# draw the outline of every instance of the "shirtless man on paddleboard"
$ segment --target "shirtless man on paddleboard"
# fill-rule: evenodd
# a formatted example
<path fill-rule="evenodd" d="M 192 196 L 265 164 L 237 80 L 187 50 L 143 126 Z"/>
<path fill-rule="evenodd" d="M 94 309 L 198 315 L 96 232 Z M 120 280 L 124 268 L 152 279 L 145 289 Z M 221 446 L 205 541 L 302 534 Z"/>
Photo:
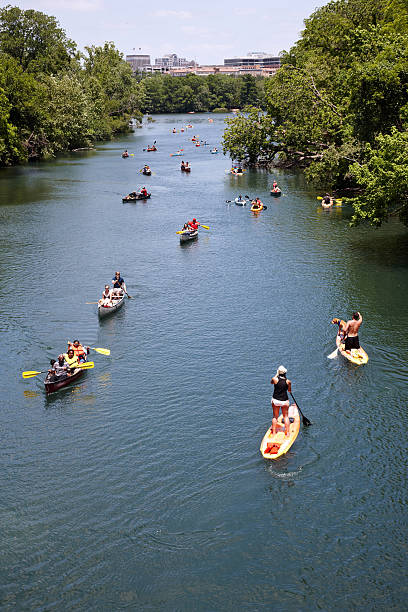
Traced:
<path fill-rule="evenodd" d="M 347 321 L 346 325 L 343 331 L 345 332 L 345 341 L 344 339 L 345 348 L 344 350 L 349 352 L 353 349 L 359 349 L 360 347 L 358 332 L 363 320 L 361 315 L 359 311 L 353 312 L 351 320 Z"/>

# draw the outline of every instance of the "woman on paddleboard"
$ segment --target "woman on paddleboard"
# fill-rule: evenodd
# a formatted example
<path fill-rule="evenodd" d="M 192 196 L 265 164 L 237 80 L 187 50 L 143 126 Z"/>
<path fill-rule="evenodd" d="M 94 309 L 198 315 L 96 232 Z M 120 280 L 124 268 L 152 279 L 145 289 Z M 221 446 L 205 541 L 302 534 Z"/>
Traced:
<path fill-rule="evenodd" d="M 291 381 L 286 378 L 287 369 L 281 365 L 278 369 L 276 375 L 272 377 L 271 382 L 274 386 L 273 395 L 271 401 L 273 411 L 272 428 L 271 426 L 272 435 L 275 435 L 277 431 L 277 422 L 281 408 L 285 424 L 285 436 L 288 437 L 290 433 L 289 429 L 290 427 L 290 423 L 288 414 L 289 404 L 288 391 L 291 392 Z"/>

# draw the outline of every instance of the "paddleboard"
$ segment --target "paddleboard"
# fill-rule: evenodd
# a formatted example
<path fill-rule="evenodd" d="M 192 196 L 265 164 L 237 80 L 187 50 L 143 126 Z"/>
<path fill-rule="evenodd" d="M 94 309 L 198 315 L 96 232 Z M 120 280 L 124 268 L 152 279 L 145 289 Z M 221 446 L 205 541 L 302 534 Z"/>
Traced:
<path fill-rule="evenodd" d="M 291 404 L 288 413 L 291 421 L 290 426 L 290 434 L 287 438 L 285 435 L 285 427 L 282 413 L 278 419 L 278 429 L 277 434 L 273 435 L 270 427 L 261 442 L 260 451 L 264 458 L 274 460 L 287 453 L 295 441 L 298 435 L 300 427 L 300 417 L 299 412 L 295 404 Z"/>
<path fill-rule="evenodd" d="M 337 334 L 336 339 L 336 344 L 340 352 L 347 360 L 356 365 L 361 365 L 367 363 L 369 358 L 367 354 L 364 349 L 360 345 L 360 349 L 353 349 L 349 352 L 342 350 L 341 346 L 342 346 L 340 337 Z"/>

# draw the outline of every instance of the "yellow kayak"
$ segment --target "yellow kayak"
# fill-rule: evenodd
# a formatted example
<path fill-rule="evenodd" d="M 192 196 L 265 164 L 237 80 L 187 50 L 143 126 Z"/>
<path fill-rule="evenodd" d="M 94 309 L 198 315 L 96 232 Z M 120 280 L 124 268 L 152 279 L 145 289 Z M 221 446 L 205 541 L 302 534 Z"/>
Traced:
<path fill-rule="evenodd" d="M 336 344 L 340 352 L 347 360 L 356 365 L 360 365 L 368 363 L 369 358 L 367 354 L 364 349 L 360 345 L 360 349 L 352 349 L 348 351 L 343 350 L 344 344 L 342 344 L 339 336 L 337 334 L 336 339 Z"/>
<path fill-rule="evenodd" d="M 289 406 L 290 430 L 290 434 L 287 438 L 285 435 L 285 427 L 282 414 L 278 417 L 278 430 L 276 434 L 272 435 L 271 427 L 268 429 L 262 441 L 260 448 L 261 453 L 264 458 L 274 460 L 287 453 L 295 441 L 298 435 L 300 427 L 300 417 L 299 412 L 295 404 Z"/>
<path fill-rule="evenodd" d="M 253 212 L 259 212 L 263 210 L 264 209 L 262 202 L 260 205 L 254 204 L 253 203 L 250 210 Z"/>

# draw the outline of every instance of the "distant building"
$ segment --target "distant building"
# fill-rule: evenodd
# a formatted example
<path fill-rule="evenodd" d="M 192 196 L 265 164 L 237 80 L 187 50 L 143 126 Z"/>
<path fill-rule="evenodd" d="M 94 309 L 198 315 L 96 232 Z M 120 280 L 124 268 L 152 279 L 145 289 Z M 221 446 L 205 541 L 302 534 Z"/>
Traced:
<path fill-rule="evenodd" d="M 150 65 L 151 62 L 150 55 L 126 55 L 126 62 L 130 64 L 131 67 L 133 72 L 137 72 L 137 71 L 142 69 L 146 66 Z"/>
<path fill-rule="evenodd" d="M 176 68 L 190 66 L 195 66 L 195 62 L 192 60 L 188 60 L 185 58 L 180 58 L 174 53 L 170 54 L 167 54 L 160 58 L 155 58 L 155 66 L 170 68 Z"/>
<path fill-rule="evenodd" d="M 224 59 L 224 66 L 232 66 L 244 68 L 245 67 L 255 66 L 259 68 L 273 68 L 277 71 L 280 67 L 280 57 L 265 53 L 261 52 L 253 52 L 246 55 L 248 56 Z"/>
<path fill-rule="evenodd" d="M 216 74 L 220 75 L 241 76 L 248 74 L 254 76 L 269 77 L 276 73 L 279 68 L 265 68 L 258 66 L 251 65 L 247 66 L 236 66 L 214 65 L 210 65 L 206 66 L 202 66 L 178 68 L 173 68 L 166 71 L 172 76 L 183 77 L 192 74 L 203 76 L 207 76 Z"/>

